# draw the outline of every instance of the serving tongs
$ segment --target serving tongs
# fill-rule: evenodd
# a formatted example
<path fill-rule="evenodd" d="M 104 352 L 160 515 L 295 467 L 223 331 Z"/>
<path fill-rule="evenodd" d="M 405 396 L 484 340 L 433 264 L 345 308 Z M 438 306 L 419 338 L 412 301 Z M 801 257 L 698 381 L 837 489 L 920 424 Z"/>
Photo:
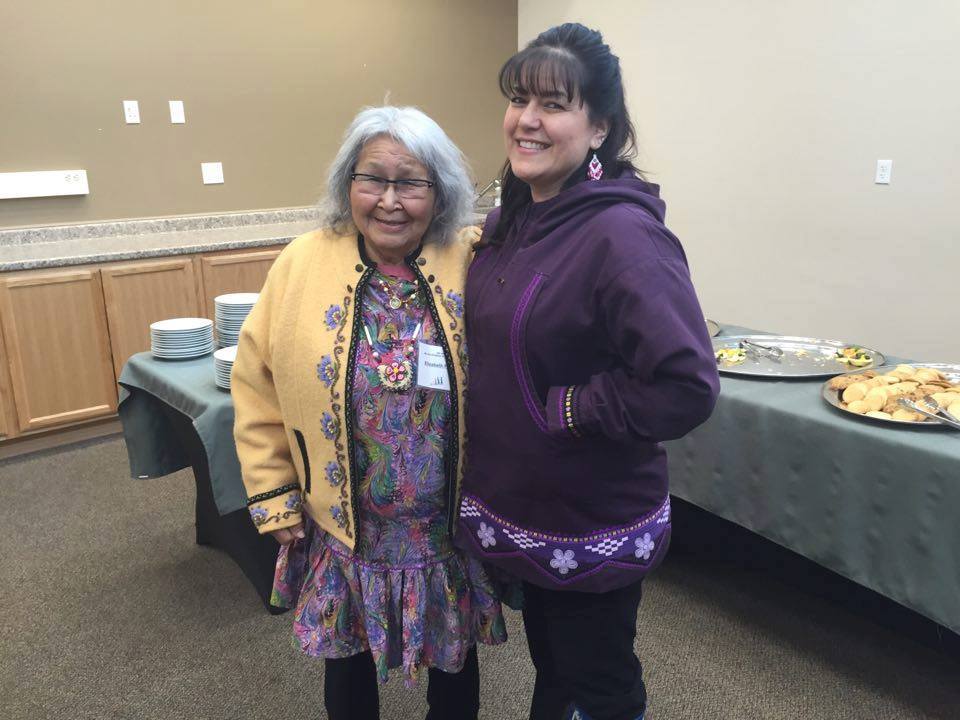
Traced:
<path fill-rule="evenodd" d="M 780 360 L 783 356 L 783 350 L 778 347 L 762 345 L 742 338 L 738 343 L 740 348 L 747 352 L 751 352 L 757 355 L 770 358 L 776 360 Z"/>
<path fill-rule="evenodd" d="M 957 430 L 960 430 L 960 420 L 947 411 L 941 408 L 936 404 L 937 412 L 931 412 L 933 406 L 925 401 L 921 403 L 915 402 L 905 398 L 898 398 L 898 404 L 912 411 Z"/>

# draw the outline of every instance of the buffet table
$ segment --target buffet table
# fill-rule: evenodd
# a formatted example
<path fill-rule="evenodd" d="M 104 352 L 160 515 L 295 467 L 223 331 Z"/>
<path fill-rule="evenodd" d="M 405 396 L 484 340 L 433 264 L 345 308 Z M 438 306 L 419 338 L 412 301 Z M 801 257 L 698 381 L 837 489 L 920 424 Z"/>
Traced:
<path fill-rule="evenodd" d="M 187 467 L 193 467 L 196 484 L 196 543 L 222 548 L 234 559 L 251 582 L 267 609 L 276 614 L 286 611 L 269 605 L 278 545 L 272 537 L 257 533 L 246 508 L 247 495 L 243 486 L 232 434 L 234 415 L 231 395 L 215 386 L 212 355 L 182 362 L 156 359 L 149 353 L 139 353 L 128 360 L 120 376 L 120 402 L 118 410 L 126 443 L 132 477 L 140 479 L 159 477 Z"/>
<path fill-rule="evenodd" d="M 828 405 L 819 394 L 823 379 L 778 381 L 721 375 L 721 396 L 710 420 L 685 438 L 668 444 L 672 493 L 705 510 L 748 529 L 917 612 L 957 633 L 960 627 L 960 432 L 938 427 L 910 428 L 892 427 L 853 416 Z M 747 329 L 727 326 L 725 334 L 751 333 Z M 716 538 L 715 551 L 723 554 L 723 538 Z M 888 365 L 900 361 L 888 357 Z"/>
<path fill-rule="evenodd" d="M 682 499 L 756 533 L 913 610 L 956 633 L 960 627 L 960 432 L 937 428 L 889 427 L 850 415 L 828 405 L 820 396 L 821 380 L 760 380 L 722 375 L 722 391 L 712 418 L 685 438 L 668 444 L 672 492 Z M 133 477 L 153 477 L 199 463 L 190 457 L 163 408 L 164 404 L 190 418 L 209 469 L 209 490 L 221 514 L 242 516 L 244 530 L 254 532 L 245 511 L 246 500 L 232 436 L 233 410 L 229 394 L 215 388 L 212 357 L 176 362 L 159 361 L 144 353 L 131 357 L 119 381 L 124 390 L 120 407 Z M 714 551 L 724 553 L 723 537 L 717 537 Z M 750 331 L 728 325 L 728 335 Z M 259 570 L 265 576 L 272 562 Z"/>

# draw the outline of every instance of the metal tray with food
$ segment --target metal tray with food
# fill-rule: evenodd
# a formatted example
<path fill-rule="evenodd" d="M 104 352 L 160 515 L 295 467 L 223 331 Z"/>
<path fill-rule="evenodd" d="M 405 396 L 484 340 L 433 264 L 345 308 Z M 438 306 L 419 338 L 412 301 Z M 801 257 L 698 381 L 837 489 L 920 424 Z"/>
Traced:
<path fill-rule="evenodd" d="M 887 366 L 865 371 L 856 371 L 832 378 L 824 383 L 821 390 L 822 397 L 831 405 L 845 412 L 882 423 L 915 427 L 951 427 L 960 430 L 960 406 L 960 365 L 940 364 L 905 363 L 895 366 Z"/>
<path fill-rule="evenodd" d="M 884 355 L 876 350 L 844 342 L 806 337 L 771 335 L 733 335 L 713 338 L 713 346 L 719 372 L 757 377 L 792 378 L 808 378 L 827 377 L 844 373 L 854 368 L 865 369 L 882 366 L 885 361 Z"/>

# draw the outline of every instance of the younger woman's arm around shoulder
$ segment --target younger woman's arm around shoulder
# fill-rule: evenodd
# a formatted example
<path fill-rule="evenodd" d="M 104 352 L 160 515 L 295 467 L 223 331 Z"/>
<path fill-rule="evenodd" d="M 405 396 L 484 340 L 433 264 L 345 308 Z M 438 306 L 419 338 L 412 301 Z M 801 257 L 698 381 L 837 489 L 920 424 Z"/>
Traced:
<path fill-rule="evenodd" d="M 719 380 L 710 339 L 682 252 L 639 260 L 625 266 L 600 288 L 598 316 L 620 362 L 612 369 L 596 373 L 581 385 L 551 388 L 547 399 L 548 423 L 551 429 L 569 435 L 602 435 L 616 440 L 663 441 L 682 437 L 710 417 L 719 391 Z"/>

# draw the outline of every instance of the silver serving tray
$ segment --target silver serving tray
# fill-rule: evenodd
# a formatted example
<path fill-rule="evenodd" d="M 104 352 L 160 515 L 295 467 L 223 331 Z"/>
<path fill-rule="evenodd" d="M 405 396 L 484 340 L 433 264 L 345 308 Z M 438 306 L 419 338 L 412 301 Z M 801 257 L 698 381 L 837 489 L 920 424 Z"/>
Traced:
<path fill-rule="evenodd" d="M 821 388 L 821 395 L 826 402 L 841 411 L 844 415 L 886 425 L 896 425 L 909 427 L 932 428 L 944 428 L 944 425 L 933 420 L 913 421 L 872 417 L 850 411 L 841 406 L 839 392 L 828 387 L 830 381 L 826 380 Z M 898 363 L 902 365 L 908 365 L 915 368 L 923 367 L 938 370 L 948 377 L 951 382 L 956 383 L 960 382 L 960 365 L 937 363 Z M 896 366 L 890 366 L 874 368 L 880 374 L 894 370 Z M 856 371 L 843 374 L 860 374 L 861 368 Z"/>
<path fill-rule="evenodd" d="M 862 371 L 881 366 L 885 361 L 885 355 L 875 350 L 858 344 L 874 358 L 871 364 L 857 368 L 838 362 L 835 356 L 836 351 L 856 344 L 844 342 L 805 337 L 773 335 L 733 335 L 713 338 L 714 352 L 724 348 L 737 348 L 742 340 L 770 347 L 780 348 L 784 355 L 779 359 L 770 358 L 763 354 L 748 352 L 745 360 L 738 363 L 718 361 L 718 370 L 723 373 L 756 377 L 804 378 L 831 377 L 855 370 Z"/>
<path fill-rule="evenodd" d="M 721 332 L 721 328 L 720 324 L 707 318 L 706 323 L 710 337 L 715 337 Z"/>

